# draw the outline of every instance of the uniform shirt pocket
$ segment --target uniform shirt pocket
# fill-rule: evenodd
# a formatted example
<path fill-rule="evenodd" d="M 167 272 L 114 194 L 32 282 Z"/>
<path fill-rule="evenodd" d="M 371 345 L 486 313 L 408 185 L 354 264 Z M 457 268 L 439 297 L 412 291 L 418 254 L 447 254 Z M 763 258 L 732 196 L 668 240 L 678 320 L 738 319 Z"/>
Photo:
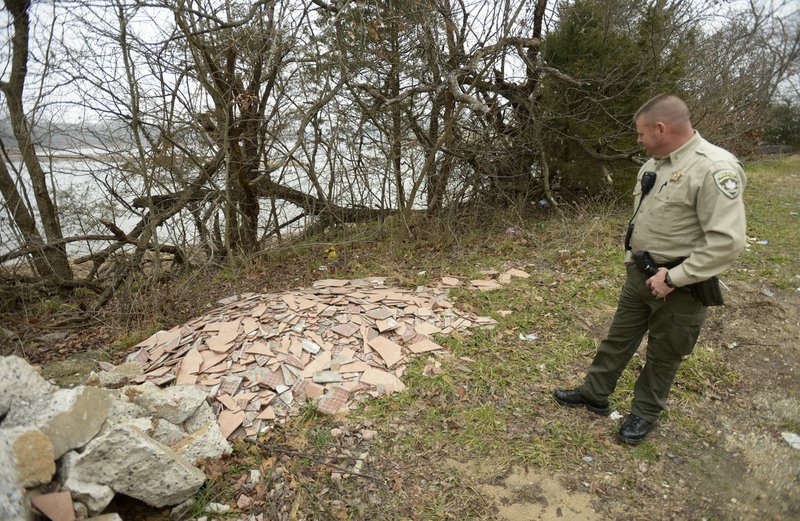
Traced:
<path fill-rule="evenodd" d="M 683 235 L 689 230 L 696 229 L 698 221 L 695 206 L 695 196 L 692 192 L 688 182 L 675 182 L 669 181 L 655 189 L 652 213 L 652 218 L 648 220 L 648 227 L 654 235 L 664 237 L 674 237 Z"/>

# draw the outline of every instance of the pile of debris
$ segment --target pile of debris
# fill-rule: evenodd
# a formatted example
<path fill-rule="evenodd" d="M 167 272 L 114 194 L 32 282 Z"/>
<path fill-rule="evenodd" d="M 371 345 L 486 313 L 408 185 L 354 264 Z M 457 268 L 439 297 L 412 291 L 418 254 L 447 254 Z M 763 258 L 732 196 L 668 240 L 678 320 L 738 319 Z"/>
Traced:
<path fill-rule="evenodd" d="M 117 493 L 125 494 L 155 507 L 180 504 L 193 496 L 205 482 L 205 474 L 194 465 L 203 459 L 216 458 L 231 452 L 231 446 L 222 435 L 206 397 L 206 391 L 197 386 L 183 385 L 162 389 L 150 383 L 113 389 L 106 389 L 84 385 L 67 389 L 58 388 L 45 380 L 22 357 L 0 357 L 0 474 L 0 520 L 26 520 L 35 517 L 31 505 L 52 520 L 70 521 L 98 514 L 107 507 Z M 118 515 L 96 519 L 118 519 Z"/>
<path fill-rule="evenodd" d="M 145 371 L 133 382 L 195 384 L 207 390 L 224 436 L 253 437 L 276 421 L 281 421 L 299 410 L 299 404 L 312 400 L 320 412 L 327 414 L 343 413 L 357 406 L 359 401 L 405 389 L 401 379 L 406 369 L 409 356 L 443 349 L 430 337 L 478 327 L 494 327 L 496 320 L 456 310 L 447 297 L 447 289 L 461 285 L 474 289 L 492 289 L 510 281 L 512 276 L 527 277 L 527 272 L 511 270 L 498 276 L 498 280 L 478 280 L 465 284 L 455 278 L 445 277 L 437 288 L 420 287 L 415 290 L 385 287 L 383 279 L 351 280 L 333 279 L 317 280 L 312 287 L 275 294 L 244 294 L 220 301 L 221 307 L 172 330 L 159 332 L 137 345 L 138 350 L 128 357 L 128 362 L 141 364 Z"/>
<path fill-rule="evenodd" d="M 316 281 L 312 287 L 272 294 L 240 294 L 220 302 L 220 308 L 168 331 L 161 331 L 137 345 L 137 349 L 120 367 L 105 363 L 80 386 L 61 390 L 43 379 L 36 370 L 19 357 L 0 357 L 0 488 L 0 519 L 33 519 L 31 505 L 54 521 L 81 519 L 103 512 L 118 492 L 157 507 L 180 504 L 192 498 L 206 479 L 195 463 L 231 453 L 230 437 L 251 437 L 298 412 L 301 404 L 311 401 L 325 414 L 344 413 L 367 399 L 405 389 L 401 380 L 411 356 L 444 349 L 430 337 L 497 325 L 494 319 L 456 310 L 446 296 L 452 286 L 489 291 L 509 282 L 513 276 L 528 277 L 524 271 L 510 270 L 490 280 L 463 281 L 445 276 L 437 288 L 420 287 L 415 290 L 385 287 L 383 279 L 351 280 L 328 279 Z M 107 521 L 119 517 L 95 517 Z"/>

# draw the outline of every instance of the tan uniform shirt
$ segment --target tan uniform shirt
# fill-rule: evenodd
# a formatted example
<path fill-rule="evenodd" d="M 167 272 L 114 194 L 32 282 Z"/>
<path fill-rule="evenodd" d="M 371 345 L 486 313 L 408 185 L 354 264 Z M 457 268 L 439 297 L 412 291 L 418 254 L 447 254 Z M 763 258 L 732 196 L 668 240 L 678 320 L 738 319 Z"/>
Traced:
<path fill-rule="evenodd" d="M 696 132 L 692 139 L 665 158 L 648 160 L 639 171 L 638 180 L 648 170 L 657 173 L 656 183 L 644 199 L 635 218 L 631 246 L 633 251 L 648 251 L 659 264 L 686 258 L 680 265 L 670 270 L 670 277 L 674 285 L 679 287 L 708 279 L 728 268 L 745 248 L 746 221 L 742 194 L 747 180 L 741 163 L 729 152 L 708 142 Z M 634 193 L 634 208 L 639 205 L 642 184 L 638 181 Z M 631 259 L 628 251 L 626 261 Z"/>

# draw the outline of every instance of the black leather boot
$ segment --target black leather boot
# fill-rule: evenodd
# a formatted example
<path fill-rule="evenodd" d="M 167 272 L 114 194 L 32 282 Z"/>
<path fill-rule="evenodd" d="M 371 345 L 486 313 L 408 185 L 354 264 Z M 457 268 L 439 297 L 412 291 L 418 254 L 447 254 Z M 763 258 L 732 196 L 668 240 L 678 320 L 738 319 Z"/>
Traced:
<path fill-rule="evenodd" d="M 610 414 L 610 408 L 608 402 L 601 403 L 592 401 L 584 397 L 578 389 L 566 390 L 558 389 L 552 394 L 559 405 L 570 406 L 584 406 L 590 411 L 598 415 L 607 416 Z"/>
<path fill-rule="evenodd" d="M 655 422 L 650 422 L 634 414 L 630 414 L 626 419 L 617 435 L 617 439 L 626 444 L 633 445 L 637 445 L 643 441 L 651 430 Z"/>

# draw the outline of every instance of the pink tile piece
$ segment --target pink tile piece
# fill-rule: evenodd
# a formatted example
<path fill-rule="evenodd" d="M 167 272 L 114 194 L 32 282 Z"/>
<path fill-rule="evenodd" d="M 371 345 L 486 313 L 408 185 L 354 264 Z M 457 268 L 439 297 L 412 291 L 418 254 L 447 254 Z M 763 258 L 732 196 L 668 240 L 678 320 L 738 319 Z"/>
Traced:
<path fill-rule="evenodd" d="M 219 389 L 217 394 L 227 394 L 233 396 L 239 388 L 240 385 L 243 379 L 242 377 L 233 376 L 229 376 L 223 378 Z"/>
<path fill-rule="evenodd" d="M 424 339 L 416 342 L 407 346 L 409 350 L 413 353 L 417 354 L 430 351 L 444 349 L 443 347 L 428 339 Z"/>
<path fill-rule="evenodd" d="M 245 421 L 245 414 L 242 410 L 236 412 L 228 410 L 224 410 L 219 414 L 218 421 L 223 437 L 227 438 Z"/>
<path fill-rule="evenodd" d="M 38 495 L 31 498 L 31 503 L 40 511 L 52 521 L 74 521 L 75 517 L 71 495 L 69 491 L 64 491 Z"/>
<path fill-rule="evenodd" d="M 379 336 L 369 341 L 369 345 L 377 352 L 384 361 L 388 369 L 403 358 L 401 346 L 383 336 Z"/>
<path fill-rule="evenodd" d="M 319 398 L 318 405 L 318 409 L 320 413 L 331 415 L 348 409 L 347 405 L 351 392 L 341 387 L 333 387 L 325 394 Z"/>
<path fill-rule="evenodd" d="M 332 331 L 344 337 L 350 337 L 359 331 L 360 327 L 356 324 L 352 322 L 345 323 L 339 324 L 329 329 Z"/>
<path fill-rule="evenodd" d="M 281 370 L 271 371 L 267 369 L 260 375 L 260 383 L 263 385 L 272 389 L 276 389 L 280 385 L 285 385 L 283 375 Z"/>
<path fill-rule="evenodd" d="M 321 280 L 314 281 L 313 286 L 316 288 L 341 287 L 346 285 L 351 281 L 343 279 L 319 279 Z"/>
<path fill-rule="evenodd" d="M 191 348 L 186 354 L 181 361 L 178 370 L 176 378 L 176 385 L 195 384 L 197 380 L 197 375 L 203 362 L 203 359 L 200 353 L 194 348 Z"/>
<path fill-rule="evenodd" d="M 370 366 L 362 375 L 359 382 L 377 386 L 382 386 L 385 394 L 391 394 L 392 392 L 405 390 L 405 386 L 399 378 L 393 374 Z"/>
<path fill-rule="evenodd" d="M 331 360 L 331 351 L 321 351 L 318 356 L 308 363 L 302 371 L 302 376 L 306 378 L 311 378 L 316 372 L 324 370 L 329 367 Z"/>

